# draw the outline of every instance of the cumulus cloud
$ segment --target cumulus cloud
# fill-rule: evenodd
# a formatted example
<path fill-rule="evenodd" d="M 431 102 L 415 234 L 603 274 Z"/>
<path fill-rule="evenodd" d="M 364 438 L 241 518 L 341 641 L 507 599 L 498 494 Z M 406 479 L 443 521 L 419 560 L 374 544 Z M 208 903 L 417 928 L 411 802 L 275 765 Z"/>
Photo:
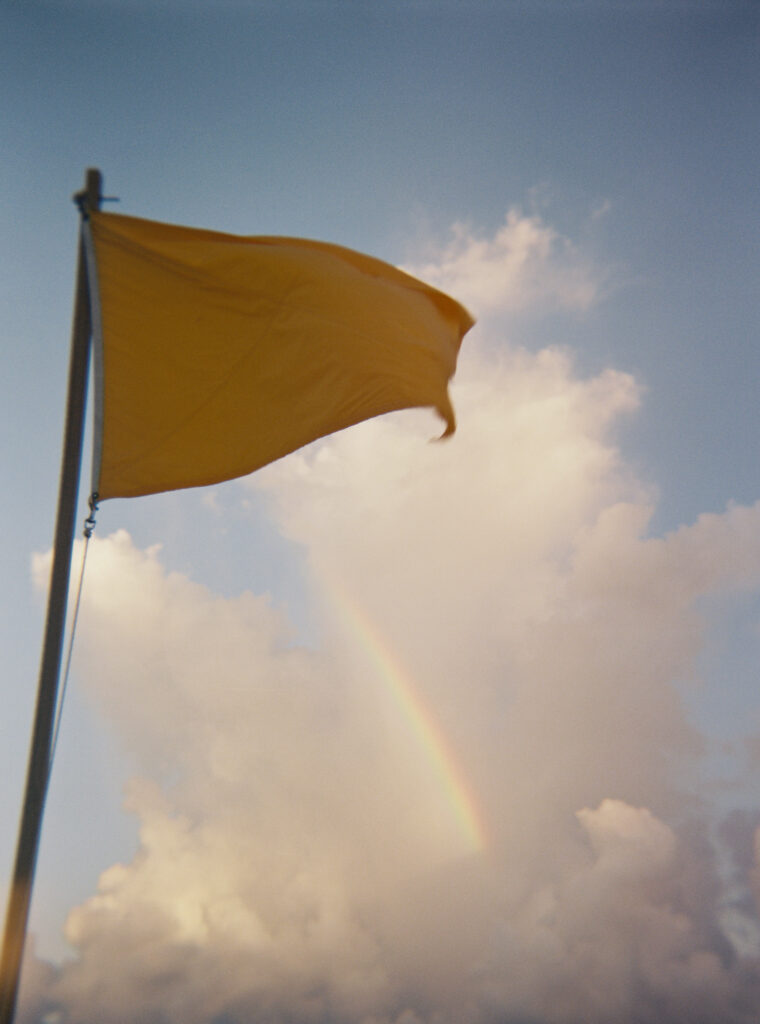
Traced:
<path fill-rule="evenodd" d="M 461 222 L 454 225 L 448 243 L 430 260 L 417 261 L 405 269 L 458 298 L 482 317 L 495 313 L 515 313 L 539 306 L 584 312 L 596 304 L 607 284 L 606 275 L 568 238 L 562 235 L 537 214 L 528 215 L 513 207 L 508 213 L 505 222 L 492 237 L 475 234 L 469 225 Z"/>
<path fill-rule="evenodd" d="M 635 380 L 613 370 L 582 379 L 568 353 L 473 346 L 454 394 L 460 426 L 453 441 L 428 446 L 429 413 L 404 413 L 359 425 L 267 468 L 244 484 L 266 493 L 279 528 L 305 550 L 322 629 L 315 649 L 299 647 L 283 612 L 254 592 L 227 599 L 163 566 L 160 549 L 139 550 L 124 531 L 93 542 L 80 629 L 77 672 L 93 704 L 142 768 L 126 794 L 126 807 L 140 822 L 140 848 L 132 861 L 108 868 L 92 898 L 70 913 L 66 934 L 78 958 L 26 980 L 23 1020 L 84 1024 L 358 1024 L 650 1024 L 755 1021 L 760 998 L 760 960 L 751 942 L 739 943 L 726 916 L 727 888 L 740 893 L 742 922 L 756 928 L 760 851 L 753 848 L 755 822 L 724 825 L 724 844 L 737 852 L 729 878 L 709 836 L 709 808 L 695 781 L 704 743 L 687 717 L 676 684 L 694 677 L 708 626 L 700 602 L 714 592 L 760 587 L 760 504 L 703 517 L 662 538 L 648 534 L 652 497 L 615 446 L 615 425 L 640 402 Z M 552 232 L 532 222 L 527 262 L 513 261 L 504 280 L 510 221 L 491 242 L 459 244 L 527 305 L 541 265 L 550 281 L 560 259 Z"/>

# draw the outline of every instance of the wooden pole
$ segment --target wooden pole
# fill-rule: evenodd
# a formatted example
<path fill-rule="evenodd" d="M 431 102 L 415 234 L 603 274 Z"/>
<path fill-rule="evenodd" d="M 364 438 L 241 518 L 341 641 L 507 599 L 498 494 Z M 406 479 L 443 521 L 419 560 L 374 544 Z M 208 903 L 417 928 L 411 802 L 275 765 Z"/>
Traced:
<path fill-rule="evenodd" d="M 57 700 L 82 452 L 91 333 L 90 298 L 84 243 L 80 237 L 77 271 L 63 449 L 52 570 L 41 659 L 34 727 L 30 749 L 25 793 L 17 844 L 15 865 L 9 892 L 0 974 L 0 1024 L 12 1024 L 15 1012 L 27 925 L 45 801 L 50 772 L 51 746 Z M 84 217 L 100 207 L 102 179 L 99 170 L 89 169 L 87 173 L 84 191 L 75 196 Z"/>

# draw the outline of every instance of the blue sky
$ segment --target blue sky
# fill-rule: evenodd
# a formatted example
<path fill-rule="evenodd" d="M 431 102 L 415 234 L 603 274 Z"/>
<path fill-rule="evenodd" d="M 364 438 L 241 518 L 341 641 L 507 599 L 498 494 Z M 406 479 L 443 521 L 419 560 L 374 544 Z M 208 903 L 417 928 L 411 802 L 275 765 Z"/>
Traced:
<path fill-rule="evenodd" d="M 760 726 L 755 688 L 760 576 L 752 507 L 760 497 L 757 464 L 759 138 L 760 18 L 755 4 L 739 2 L 289 2 L 0 2 L 0 236 L 0 317 L 6 368 L 2 409 L 4 649 L 0 866 L 9 871 L 35 686 L 43 601 L 31 582 L 30 558 L 52 539 L 78 220 L 70 200 L 88 166 L 99 166 L 123 213 L 245 234 L 295 235 L 339 242 L 426 274 L 471 307 L 480 323 L 464 346 L 457 392 L 459 430 L 444 458 L 423 443 L 436 425 L 411 417 L 362 428 L 246 481 L 215 489 L 103 504 L 98 528 L 105 574 L 86 605 L 47 818 L 32 924 L 43 956 L 77 950 L 81 971 L 36 981 L 29 1021 L 46 999 L 68 1008 L 71 1020 L 106 1019 L 87 981 L 94 946 L 118 950 L 113 925 L 80 915 L 95 944 L 62 939 L 64 917 L 94 893 L 100 873 L 119 860 L 132 868 L 116 901 L 140 890 L 147 909 L 159 906 L 136 835 L 153 811 L 122 812 L 123 787 L 134 775 L 168 792 L 165 823 L 178 816 L 226 834 L 201 792 L 203 755 L 191 761 L 168 741 L 165 765 L 156 752 L 161 739 L 108 688 L 120 678 L 115 659 L 132 649 L 122 607 L 93 634 L 104 594 L 143 584 L 164 609 L 162 574 L 182 573 L 258 634 L 236 602 L 242 590 L 269 596 L 284 625 L 267 658 L 301 650 L 308 667 L 297 669 L 320 695 L 325 663 L 339 679 L 368 671 L 342 635 L 320 584 L 338 578 L 383 637 L 415 669 L 424 705 L 438 708 L 494 821 L 511 806 L 533 855 L 494 839 L 487 883 L 472 867 L 460 887 L 473 911 L 471 933 L 496 950 L 496 932 L 514 935 L 503 973 L 495 951 L 480 990 L 462 982 L 450 1004 L 470 1007 L 473 1020 L 570 1021 L 528 977 L 542 978 L 534 931 L 520 929 L 550 891 L 570 932 L 569 843 L 598 858 L 588 869 L 595 880 L 609 868 L 619 836 L 641 830 L 641 846 L 664 864 L 674 829 L 681 854 L 726 878 L 752 847 Z M 387 984 L 351 1004 L 342 975 L 312 975 L 335 1000 L 320 1018 L 267 989 L 280 1020 L 369 1020 L 405 1024 L 432 1021 L 447 954 L 424 929 L 406 928 L 410 963 L 419 956 L 418 976 L 378 959 Z M 700 922 L 733 915 L 733 939 L 696 941 L 692 953 L 718 956 L 714 984 L 714 1018 L 740 1020 L 758 950 L 737 968 L 720 943 L 737 943 L 737 899 L 747 933 L 758 930 L 746 876 L 717 909 L 690 897 Z M 397 892 L 428 869 L 428 841 L 411 827 L 391 880 L 366 868 L 391 911 L 370 933 L 379 945 L 397 940 Z M 382 737 L 349 730 L 333 706 L 296 715 L 302 752 L 315 732 L 338 751 L 366 748 L 368 765 L 398 724 L 389 709 Z M 543 756 L 546 790 L 539 814 L 486 718 L 509 733 L 508 708 Z M 588 980 L 568 958 L 566 1004 L 589 1020 L 633 1011 L 585 1002 Z M 686 837 L 686 818 L 736 843 L 720 862 L 699 859 Z M 316 864 L 338 836 L 359 860 L 367 851 L 336 809 L 334 827 L 316 828 Z M 596 745 L 613 728 L 616 700 L 631 723 L 631 764 Z M 256 996 L 242 990 L 238 1003 L 209 1000 L 207 1019 L 255 1019 Z M 402 751 L 387 773 L 428 808 L 423 783 Z M 274 803 L 296 739 L 267 754 Z M 190 719 L 190 667 L 177 655 L 176 700 Z M 668 1006 L 673 1019 L 703 998 L 685 981 Z M 146 653 L 138 692 L 150 704 L 161 684 Z M 226 939 L 207 943 L 207 966 L 225 951 L 237 965 L 245 947 Z M 271 818 L 275 835 L 309 837 L 304 819 Z M 479 906 L 495 884 L 507 909 L 498 925 Z M 383 851 L 392 814 L 378 794 L 376 848 Z M 445 672 L 433 650 L 446 632 L 459 637 Z M 546 717 L 567 716 L 567 733 L 549 744 Z M 367 894 L 346 883 L 344 906 L 366 907 Z M 363 722 L 361 699 L 351 688 L 346 722 Z M 622 902 L 645 883 L 616 874 Z M 568 710 L 556 703 L 571 683 L 579 686 L 579 702 Z M 453 959 L 485 963 L 475 939 Z M 555 801 L 552 772 L 578 783 Z M 228 800 L 248 806 L 265 797 L 244 787 Z M 634 766 L 669 758 L 656 780 Z M 280 950 L 270 975 L 288 978 L 288 955 Z M 263 897 L 248 889 L 240 898 L 252 914 Z M 541 661 L 555 644 L 568 668 Z M 152 980 L 137 973 L 123 982 L 148 991 Z M 520 878 L 524 903 L 501 880 Z M 105 540 L 123 527 L 130 545 Z M 547 622 L 542 651 L 528 652 Z M 460 504 L 454 479 L 474 497 Z M 656 983 L 637 965 L 654 1000 Z"/>

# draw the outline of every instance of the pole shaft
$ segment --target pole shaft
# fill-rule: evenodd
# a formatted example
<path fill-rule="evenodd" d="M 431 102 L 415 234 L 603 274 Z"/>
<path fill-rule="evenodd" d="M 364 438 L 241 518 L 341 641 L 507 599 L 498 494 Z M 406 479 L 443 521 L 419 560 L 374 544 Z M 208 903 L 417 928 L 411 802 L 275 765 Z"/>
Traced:
<path fill-rule="evenodd" d="M 80 236 L 76 283 L 62 461 L 47 616 L 41 658 L 34 725 L 30 748 L 25 792 L 17 843 L 15 864 L 8 899 L 0 975 L 0 1024 L 12 1024 L 15 1012 L 32 890 L 50 769 L 51 745 L 57 700 L 82 453 L 91 332 L 89 287 L 83 241 Z M 89 169 L 84 191 L 77 196 L 84 213 L 99 208 L 102 181 L 100 171 Z"/>

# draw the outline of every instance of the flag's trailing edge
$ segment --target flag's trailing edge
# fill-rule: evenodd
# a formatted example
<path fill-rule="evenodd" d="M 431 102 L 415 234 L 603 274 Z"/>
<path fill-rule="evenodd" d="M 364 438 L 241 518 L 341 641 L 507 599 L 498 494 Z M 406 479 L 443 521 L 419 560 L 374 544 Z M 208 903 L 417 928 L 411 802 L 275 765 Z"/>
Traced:
<path fill-rule="evenodd" d="M 242 237 L 93 211 L 85 227 L 92 306 L 96 395 L 93 488 L 101 499 L 134 496 L 214 483 L 244 475 L 322 436 L 391 410 L 420 406 L 433 406 L 447 423 L 444 436 L 454 431 L 454 415 L 447 391 L 462 339 L 475 321 L 457 301 L 384 262 L 336 245 L 292 238 Z"/>

